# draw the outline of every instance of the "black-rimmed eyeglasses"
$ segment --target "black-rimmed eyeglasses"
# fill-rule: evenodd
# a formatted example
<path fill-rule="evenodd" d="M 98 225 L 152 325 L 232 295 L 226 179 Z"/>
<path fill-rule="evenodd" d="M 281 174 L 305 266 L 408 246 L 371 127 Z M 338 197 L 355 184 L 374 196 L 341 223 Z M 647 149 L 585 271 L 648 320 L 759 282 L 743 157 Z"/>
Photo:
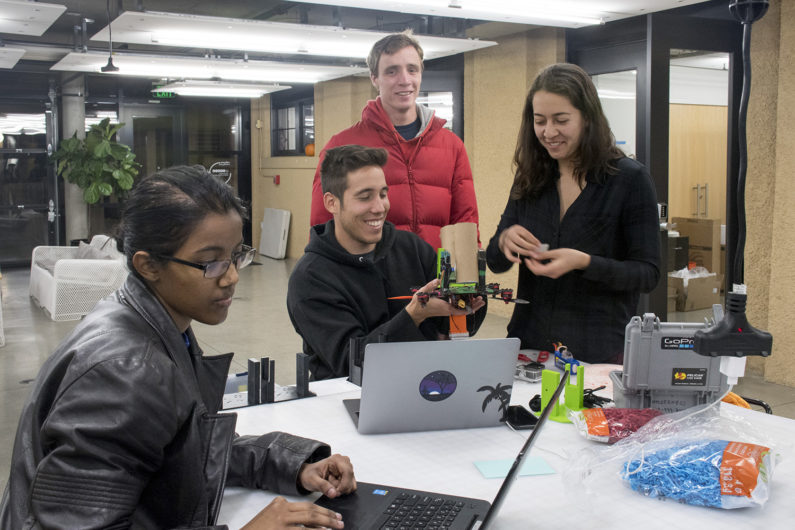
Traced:
<path fill-rule="evenodd" d="M 240 250 L 233 252 L 230 259 L 209 262 L 201 264 L 187 261 L 172 256 L 156 255 L 161 259 L 163 259 L 202 270 L 205 278 L 210 279 L 218 278 L 226 273 L 230 265 L 234 262 L 237 272 L 249 265 L 253 260 L 256 254 L 256 249 L 246 245 L 243 245 Z"/>

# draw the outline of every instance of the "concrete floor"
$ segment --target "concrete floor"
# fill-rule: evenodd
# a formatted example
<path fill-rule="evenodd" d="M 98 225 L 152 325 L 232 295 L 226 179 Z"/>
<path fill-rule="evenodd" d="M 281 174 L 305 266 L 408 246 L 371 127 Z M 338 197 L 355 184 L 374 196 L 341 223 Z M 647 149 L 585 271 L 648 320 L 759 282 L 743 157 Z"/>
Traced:
<path fill-rule="evenodd" d="M 268 356 L 276 361 L 276 382 L 283 385 L 295 383 L 295 354 L 301 351 L 302 342 L 290 323 L 285 304 L 287 281 L 295 260 L 276 260 L 260 257 L 259 262 L 240 272 L 240 282 L 227 321 L 219 326 L 194 324 L 194 330 L 202 348 L 209 354 L 235 352 L 232 371 L 245 372 L 247 358 Z M 4 268 L 0 284 L 6 345 L 0 348 L 0 481 L 0 491 L 5 488 L 18 417 L 28 393 L 29 383 L 35 378 L 40 366 L 67 333 L 72 330 L 77 322 L 54 322 L 28 297 L 29 268 L 8 269 Z M 745 377 L 736 390 L 740 394 L 763 400 L 772 406 L 775 414 L 795 419 L 795 389 L 765 382 L 759 378 Z M 508 318 L 489 313 L 478 334 L 481 338 L 504 337 Z M 696 321 L 703 320 L 703 315 L 677 315 L 672 321 L 684 321 L 686 316 L 694 317 Z"/>

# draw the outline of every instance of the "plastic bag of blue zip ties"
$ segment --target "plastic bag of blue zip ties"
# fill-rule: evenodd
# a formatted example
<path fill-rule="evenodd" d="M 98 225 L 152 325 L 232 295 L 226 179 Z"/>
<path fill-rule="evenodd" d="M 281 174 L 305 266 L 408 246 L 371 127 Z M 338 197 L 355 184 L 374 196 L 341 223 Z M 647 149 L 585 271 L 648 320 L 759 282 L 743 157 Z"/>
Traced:
<path fill-rule="evenodd" d="M 610 447 L 585 449 L 573 456 L 562 477 L 570 495 L 578 495 L 592 504 L 611 495 L 617 495 L 616 488 L 627 487 L 651 498 L 668 499 L 691 505 L 727 509 L 764 505 L 770 496 L 770 483 L 776 462 L 792 448 L 789 441 L 775 439 L 762 429 L 755 428 L 728 404 L 721 407 L 704 405 L 671 414 L 665 414 L 653 419 L 633 434 Z"/>
<path fill-rule="evenodd" d="M 769 496 L 769 481 L 771 477 L 773 462 L 769 447 L 744 442 L 719 440 L 671 440 L 666 444 L 658 444 L 655 450 L 642 451 L 640 456 L 627 461 L 623 466 L 621 476 L 632 489 L 652 498 L 666 498 L 693 505 L 729 509 L 765 504 Z"/>

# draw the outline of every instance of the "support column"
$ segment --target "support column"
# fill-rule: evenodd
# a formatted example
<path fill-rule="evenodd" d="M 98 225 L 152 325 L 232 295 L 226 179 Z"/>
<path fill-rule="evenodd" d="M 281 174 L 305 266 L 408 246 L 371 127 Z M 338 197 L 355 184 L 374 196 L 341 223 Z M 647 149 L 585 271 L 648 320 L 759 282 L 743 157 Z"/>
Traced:
<path fill-rule="evenodd" d="M 63 125 L 63 138 L 71 138 L 73 134 L 77 133 L 78 138 L 85 138 L 85 74 L 65 73 L 62 79 L 62 94 L 61 101 Z M 88 224 L 88 207 L 83 198 L 83 192 L 78 186 L 64 181 L 65 222 L 66 242 L 89 237 Z"/>

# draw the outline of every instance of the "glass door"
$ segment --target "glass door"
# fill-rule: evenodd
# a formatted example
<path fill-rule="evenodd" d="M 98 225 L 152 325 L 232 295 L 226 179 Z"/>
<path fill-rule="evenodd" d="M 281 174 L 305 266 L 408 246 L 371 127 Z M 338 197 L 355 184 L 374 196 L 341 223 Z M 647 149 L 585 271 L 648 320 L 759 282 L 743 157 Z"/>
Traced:
<path fill-rule="evenodd" d="M 119 122 L 126 124 L 118 131 L 118 141 L 130 147 L 141 166 L 137 179 L 172 166 L 187 163 L 184 130 L 184 112 L 179 108 L 157 105 L 137 104 L 125 103 L 119 107 Z M 119 221 L 120 213 L 119 204 L 114 201 L 103 204 L 105 226 L 110 227 Z"/>
<path fill-rule="evenodd" d="M 726 225 L 726 201 L 728 121 L 729 75 L 728 69 L 729 57 L 728 53 L 714 53 L 690 50 L 672 49 L 670 63 L 669 156 L 669 216 L 718 220 L 721 225 Z"/>
<path fill-rule="evenodd" d="M 155 105 L 126 104 L 120 107 L 120 119 L 125 125 L 119 132 L 119 141 L 131 147 L 136 156 L 136 160 L 142 165 L 139 176 L 144 176 L 174 165 L 187 163 L 186 150 L 184 116 L 182 109 Z"/>
<path fill-rule="evenodd" d="M 212 173 L 228 182 L 243 200 L 250 203 L 251 199 L 251 176 L 249 123 L 250 110 L 247 102 L 231 100 L 201 100 L 187 105 L 185 109 L 187 128 L 187 164 L 201 164 Z M 302 130 L 303 140 L 299 139 L 301 153 L 307 144 L 314 143 L 314 133 L 311 109 L 304 105 L 303 125 Z M 251 242 L 251 219 L 244 222 L 244 240 Z"/>
<path fill-rule="evenodd" d="M 8 101 L 0 99 L 0 249 L 0 265 L 19 266 L 29 265 L 33 248 L 40 245 L 57 245 L 60 241 L 59 213 L 61 209 L 60 190 L 53 166 L 48 159 L 48 149 L 53 143 L 52 133 L 54 120 L 48 104 L 43 101 Z"/>
<path fill-rule="evenodd" d="M 681 278 L 688 278 L 689 289 L 678 288 L 675 311 L 669 311 L 669 320 L 680 322 L 700 322 L 712 316 L 712 304 L 723 303 L 720 286 L 725 272 L 725 239 L 727 219 L 727 168 L 729 137 L 729 53 L 673 48 L 670 52 L 669 128 L 669 235 L 666 273 Z"/>

